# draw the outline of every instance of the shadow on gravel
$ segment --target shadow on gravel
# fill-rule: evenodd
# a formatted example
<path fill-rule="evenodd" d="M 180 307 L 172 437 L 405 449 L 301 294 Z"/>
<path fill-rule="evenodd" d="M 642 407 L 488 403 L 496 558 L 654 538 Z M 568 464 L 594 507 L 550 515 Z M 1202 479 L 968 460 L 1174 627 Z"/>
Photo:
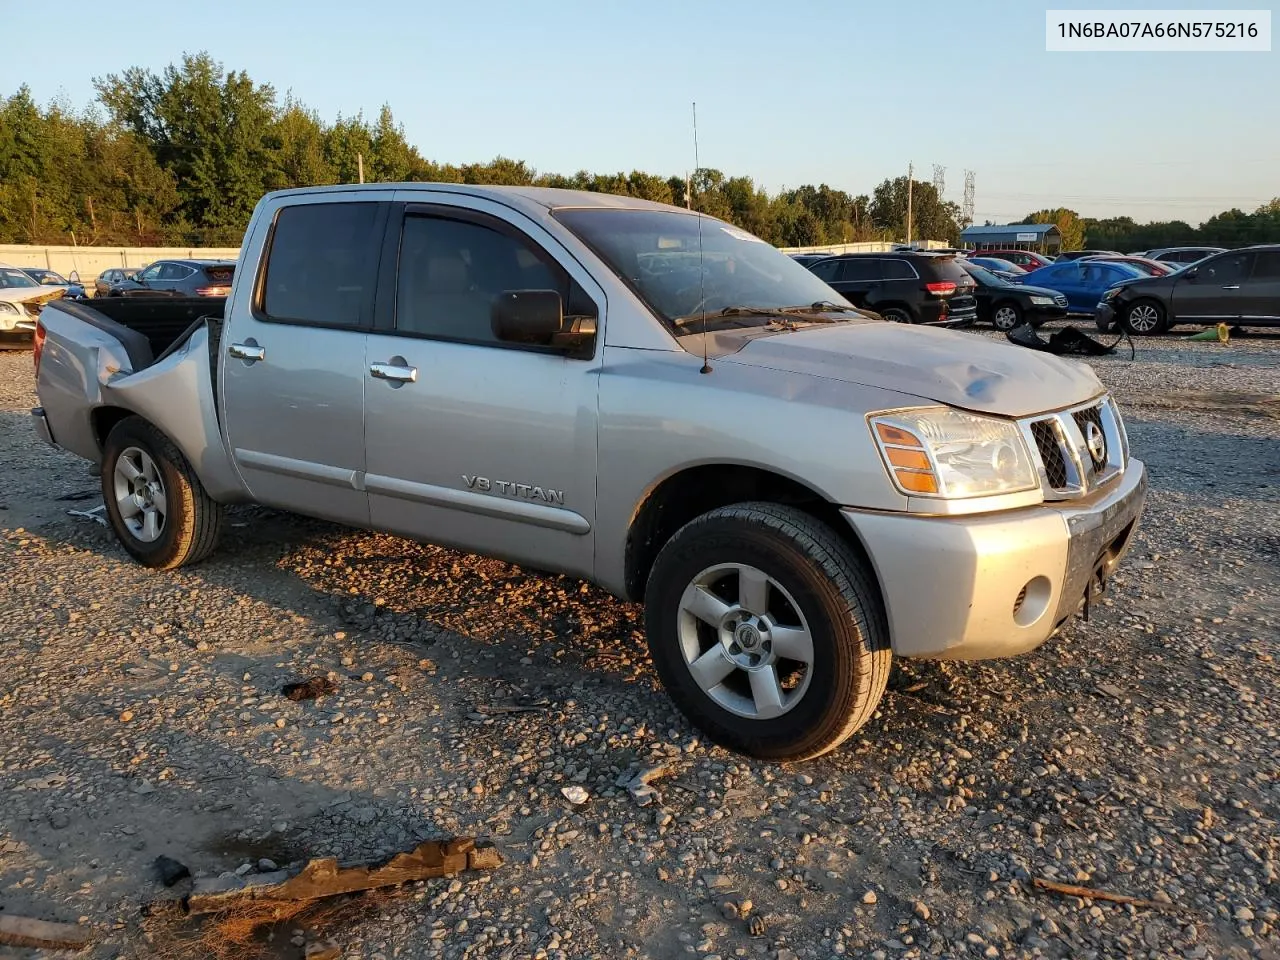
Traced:
<path fill-rule="evenodd" d="M 1230 433 L 1208 426 L 1203 429 L 1132 415 L 1125 421 L 1133 454 L 1147 464 L 1152 491 L 1168 491 L 1183 494 L 1222 497 L 1273 504 L 1280 489 L 1280 447 L 1274 435 Z M 1270 482 L 1259 483 L 1259 478 L 1270 478 Z"/>

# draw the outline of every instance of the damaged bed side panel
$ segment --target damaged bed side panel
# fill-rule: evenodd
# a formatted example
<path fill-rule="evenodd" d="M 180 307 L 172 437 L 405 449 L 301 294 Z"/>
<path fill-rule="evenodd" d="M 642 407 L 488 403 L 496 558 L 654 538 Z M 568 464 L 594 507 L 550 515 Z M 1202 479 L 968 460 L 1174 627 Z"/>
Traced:
<path fill-rule="evenodd" d="M 194 332 L 183 347 L 140 372 L 111 378 L 102 387 L 102 397 L 106 404 L 125 408 L 147 419 L 173 441 L 192 465 L 210 495 L 221 502 L 245 501 L 248 495 L 226 452 L 219 426 L 210 360 L 210 332 L 208 322 Z"/>

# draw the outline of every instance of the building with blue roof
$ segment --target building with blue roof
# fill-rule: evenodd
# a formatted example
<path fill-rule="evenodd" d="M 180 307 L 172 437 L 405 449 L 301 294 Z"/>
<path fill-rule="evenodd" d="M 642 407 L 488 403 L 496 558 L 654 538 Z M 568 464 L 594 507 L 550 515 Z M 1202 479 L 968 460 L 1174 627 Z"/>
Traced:
<path fill-rule="evenodd" d="M 1059 228 L 1054 224 L 1011 224 L 999 225 L 970 226 L 960 233 L 960 246 L 966 249 L 1021 249 L 1054 256 L 1061 252 L 1062 238 Z"/>

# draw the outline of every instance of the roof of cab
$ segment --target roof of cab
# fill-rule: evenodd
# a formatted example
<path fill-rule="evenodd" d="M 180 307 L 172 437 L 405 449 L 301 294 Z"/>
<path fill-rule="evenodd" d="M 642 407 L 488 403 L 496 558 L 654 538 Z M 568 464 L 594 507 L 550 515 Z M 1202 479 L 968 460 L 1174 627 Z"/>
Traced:
<path fill-rule="evenodd" d="M 644 209 L 689 213 L 685 208 L 628 196 L 578 190 L 545 187 L 481 185 L 420 181 L 414 182 L 355 184 L 293 188 L 269 193 L 268 198 L 334 193 L 359 192 L 380 193 L 398 190 L 429 190 L 490 199 L 514 207 L 537 207 L 546 210 L 577 208 Z"/>

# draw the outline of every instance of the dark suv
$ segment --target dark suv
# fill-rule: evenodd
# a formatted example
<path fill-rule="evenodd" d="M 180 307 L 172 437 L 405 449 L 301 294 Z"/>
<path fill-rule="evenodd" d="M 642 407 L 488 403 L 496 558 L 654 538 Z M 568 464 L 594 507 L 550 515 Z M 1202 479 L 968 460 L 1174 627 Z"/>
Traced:
<path fill-rule="evenodd" d="M 108 296 L 123 296 L 225 297 L 229 295 L 236 263 L 232 261 L 185 259 L 181 260 L 159 260 L 149 265 L 132 278 L 112 284 Z"/>
<path fill-rule="evenodd" d="M 909 323 L 963 325 L 975 322 L 977 315 L 974 279 L 957 263 L 954 255 L 923 252 L 895 252 L 879 254 L 851 254 L 832 257 L 809 266 L 813 273 L 857 306 L 876 312 L 887 320 Z"/>

